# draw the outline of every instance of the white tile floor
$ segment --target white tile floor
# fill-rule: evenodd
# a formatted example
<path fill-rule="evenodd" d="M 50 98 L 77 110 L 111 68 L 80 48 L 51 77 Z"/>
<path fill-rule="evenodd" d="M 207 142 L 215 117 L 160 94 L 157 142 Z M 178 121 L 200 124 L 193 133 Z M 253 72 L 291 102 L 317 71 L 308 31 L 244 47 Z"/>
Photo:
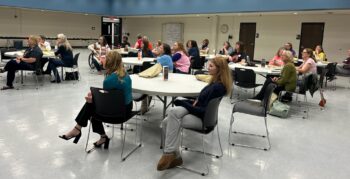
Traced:
<path fill-rule="evenodd" d="M 50 84 L 47 76 L 39 90 L 35 89 L 33 78 L 29 74 L 25 80 L 25 87 L 17 83 L 14 85 L 21 88 L 17 90 L 0 91 L 0 178 L 96 178 L 202 178 L 204 177 L 178 169 L 174 169 L 162 172 L 156 171 L 156 165 L 162 153 L 159 146 L 161 106 L 159 101 L 155 101 L 155 106 L 147 115 L 151 121 L 144 123 L 143 132 L 143 146 L 124 162 L 120 162 L 121 144 L 119 129 L 108 150 L 98 150 L 88 155 L 84 151 L 87 129 L 82 130 L 83 136 L 77 145 L 60 139 L 57 136 L 71 129 L 74 124 L 74 119 L 84 102 L 84 97 L 90 86 L 101 86 L 103 77 L 89 71 L 87 64 L 88 50 L 76 50 L 81 52 L 79 62 L 83 80 L 75 84 L 69 80 L 59 84 Z M 224 152 L 223 158 L 210 160 L 210 174 L 205 178 L 287 178 L 294 179 L 325 178 L 350 178 L 350 144 L 349 140 L 350 134 L 350 92 L 348 80 L 344 78 L 338 78 L 336 91 L 326 90 L 327 107 L 323 112 L 318 108 L 319 94 L 310 99 L 311 109 L 309 119 L 305 120 L 297 116 L 286 119 L 280 119 L 272 116 L 268 116 L 268 123 L 271 136 L 272 149 L 268 152 L 229 146 L 227 140 L 230 116 L 232 108 L 228 98 L 223 99 L 220 108 L 220 118 L 219 123 Z M 257 132 L 263 132 L 263 119 L 237 113 L 237 128 Z M 203 162 L 201 155 L 184 153 L 183 158 L 186 165 L 199 168 Z M 195 147 L 199 147 L 199 136 L 185 135 L 186 141 Z M 237 136 L 233 140 L 252 144 L 263 144 L 255 139 Z M 217 151 L 217 143 L 216 136 L 209 135 L 207 140 L 210 144 L 210 150 Z M 0 86 L 5 84 L 6 74 L 0 74 Z M 95 140 L 99 137 L 93 133 L 91 140 Z M 129 145 L 133 139 L 129 138 Z"/>

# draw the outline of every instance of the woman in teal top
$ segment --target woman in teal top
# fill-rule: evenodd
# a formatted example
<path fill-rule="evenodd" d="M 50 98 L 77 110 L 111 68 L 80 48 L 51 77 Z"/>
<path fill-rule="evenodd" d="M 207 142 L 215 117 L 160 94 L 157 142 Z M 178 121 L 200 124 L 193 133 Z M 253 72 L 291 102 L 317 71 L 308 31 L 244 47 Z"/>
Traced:
<path fill-rule="evenodd" d="M 132 82 L 130 76 L 126 73 L 122 63 L 122 58 L 120 54 L 115 50 L 113 50 L 107 53 L 106 59 L 107 59 L 104 67 L 107 71 L 107 76 L 103 83 L 103 88 L 107 90 L 116 89 L 124 91 L 124 96 L 127 114 L 127 116 L 131 113 L 132 107 Z M 68 140 L 75 138 L 73 142 L 76 143 L 78 142 L 81 136 L 81 128 L 86 127 L 89 120 L 94 114 L 94 106 L 92 102 L 92 96 L 90 91 L 85 98 L 86 102 L 81 110 L 75 120 L 77 123 L 73 129 L 64 135 L 58 136 L 63 139 Z M 94 144 L 95 147 L 101 147 L 103 144 L 105 149 L 107 149 L 109 145 L 109 139 L 104 130 L 102 122 L 95 120 L 91 119 L 92 129 L 93 127 L 93 132 L 100 134 L 100 139 L 96 142 Z"/>

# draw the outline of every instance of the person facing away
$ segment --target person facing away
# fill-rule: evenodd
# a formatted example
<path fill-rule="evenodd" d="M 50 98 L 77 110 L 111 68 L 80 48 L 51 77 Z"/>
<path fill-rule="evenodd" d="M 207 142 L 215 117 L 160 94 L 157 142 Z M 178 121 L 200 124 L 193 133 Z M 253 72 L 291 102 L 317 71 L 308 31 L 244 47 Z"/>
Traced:
<path fill-rule="evenodd" d="M 346 76 L 350 75 L 350 49 L 348 49 L 347 54 L 348 52 L 348 57 L 344 60 L 342 64 L 337 64 L 336 69 L 336 74 L 340 75 L 344 75 Z"/>
<path fill-rule="evenodd" d="M 201 91 L 197 99 L 195 100 L 176 100 L 174 103 L 176 106 L 170 109 L 166 118 L 162 122 L 161 126 L 165 137 L 164 145 L 163 154 L 158 162 L 157 170 L 160 171 L 173 168 L 177 166 L 182 165 L 183 162 L 179 151 L 181 127 L 190 126 L 195 127 L 200 130 L 202 129 L 202 125 L 205 112 L 210 101 L 212 99 L 219 97 L 223 97 L 231 92 L 232 84 L 231 73 L 227 64 L 227 60 L 221 57 L 217 57 L 208 61 L 208 72 L 212 77 L 210 82 Z"/>
<path fill-rule="evenodd" d="M 196 41 L 194 40 L 188 40 L 186 44 L 187 50 L 188 50 L 188 54 L 190 58 L 191 62 L 191 66 L 194 67 L 198 67 L 198 68 L 203 66 L 203 64 L 200 58 L 200 54 L 198 46 Z"/>
<path fill-rule="evenodd" d="M 126 116 L 129 116 L 131 113 L 133 105 L 132 100 L 132 82 L 130 76 L 126 72 L 123 65 L 121 55 L 115 50 L 108 51 L 107 58 L 105 66 L 107 76 L 103 82 L 103 89 L 107 90 L 111 90 L 115 89 L 122 90 L 124 94 L 124 103 L 126 107 Z M 102 122 L 91 118 L 95 114 L 94 105 L 92 102 L 92 95 L 90 91 L 85 98 L 86 102 L 78 114 L 75 119 L 76 124 L 74 126 L 70 131 L 63 135 L 60 135 L 59 138 L 66 140 L 74 139 L 74 143 L 78 142 L 81 136 L 81 128 L 86 127 L 89 121 L 91 122 L 93 131 L 94 132 L 100 135 L 100 139 L 93 144 L 96 148 L 100 148 L 103 144 L 105 149 L 108 149 L 110 139 L 106 134 Z"/>
<path fill-rule="evenodd" d="M 110 48 L 105 37 L 104 36 L 100 36 L 98 40 L 98 42 L 89 45 L 88 48 L 93 54 L 93 56 L 92 61 L 96 69 L 100 75 L 102 74 L 101 70 L 103 69 L 103 64 L 105 63 L 106 59 L 106 55 L 110 49 Z"/>
<path fill-rule="evenodd" d="M 285 50 L 284 47 L 280 47 L 273 58 L 269 61 L 269 65 L 272 66 L 282 66 L 284 65 L 284 61 L 282 59 L 282 54 L 284 51 Z"/>
<path fill-rule="evenodd" d="M 141 49 L 142 41 L 142 36 L 143 35 L 139 34 L 137 36 L 137 41 L 135 43 L 134 48 L 139 49 Z"/>
<path fill-rule="evenodd" d="M 160 47 L 159 49 L 160 55 L 156 60 L 157 60 L 157 63 L 161 64 L 162 67 L 166 66 L 168 67 L 170 72 L 174 71 L 173 70 L 173 64 L 171 56 L 171 49 L 169 45 L 165 43 L 163 43 Z"/>
<path fill-rule="evenodd" d="M 14 89 L 13 82 L 15 78 L 15 74 L 17 70 L 26 70 L 35 71 L 41 73 L 38 71 L 40 68 L 40 61 L 43 55 L 43 53 L 41 49 L 40 49 L 38 45 L 39 41 L 39 37 L 34 36 L 30 35 L 28 39 L 28 46 L 29 46 L 25 51 L 23 55 L 24 56 L 19 56 L 14 59 L 10 60 L 5 66 L 4 69 L 0 69 L 0 73 L 3 73 L 7 71 L 7 77 L 6 86 L 2 87 L 1 90 Z"/>
<path fill-rule="evenodd" d="M 73 50 L 67 38 L 64 34 L 58 34 L 57 37 L 56 45 L 57 47 L 57 51 L 55 52 L 55 56 L 58 58 L 50 58 L 48 68 L 46 73 L 50 75 L 51 71 L 53 72 L 55 79 L 50 82 L 55 83 L 59 83 L 61 82 L 59 74 L 57 70 L 57 67 L 71 67 L 74 65 L 73 58 Z"/>
<path fill-rule="evenodd" d="M 173 46 L 173 48 L 175 52 L 173 56 L 172 55 L 172 60 L 174 64 L 174 71 L 177 73 L 181 73 L 188 74 L 190 66 L 190 60 L 186 51 L 183 44 L 179 42 L 175 42 Z"/>

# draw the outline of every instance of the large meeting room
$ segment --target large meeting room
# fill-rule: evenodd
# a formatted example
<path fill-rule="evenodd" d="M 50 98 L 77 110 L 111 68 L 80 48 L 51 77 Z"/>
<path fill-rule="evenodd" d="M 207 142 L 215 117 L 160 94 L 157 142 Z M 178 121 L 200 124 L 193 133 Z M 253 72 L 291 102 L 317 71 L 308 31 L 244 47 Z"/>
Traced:
<path fill-rule="evenodd" d="M 0 179 L 193 179 L 350 179 L 350 0 L 344 0 L 158 0 L 0 0 Z"/>

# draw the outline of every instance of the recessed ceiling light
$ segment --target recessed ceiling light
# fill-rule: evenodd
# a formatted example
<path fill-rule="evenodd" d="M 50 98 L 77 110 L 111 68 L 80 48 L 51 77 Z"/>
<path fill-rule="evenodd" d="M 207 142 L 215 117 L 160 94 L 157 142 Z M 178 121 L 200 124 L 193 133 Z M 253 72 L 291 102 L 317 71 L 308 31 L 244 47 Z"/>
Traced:
<path fill-rule="evenodd" d="M 83 14 L 87 16 L 89 14 Z"/>
<path fill-rule="evenodd" d="M 199 17 L 201 15 L 198 14 L 195 16 Z"/>
<path fill-rule="evenodd" d="M 298 15 L 298 13 L 296 12 L 292 13 L 295 15 Z"/>

